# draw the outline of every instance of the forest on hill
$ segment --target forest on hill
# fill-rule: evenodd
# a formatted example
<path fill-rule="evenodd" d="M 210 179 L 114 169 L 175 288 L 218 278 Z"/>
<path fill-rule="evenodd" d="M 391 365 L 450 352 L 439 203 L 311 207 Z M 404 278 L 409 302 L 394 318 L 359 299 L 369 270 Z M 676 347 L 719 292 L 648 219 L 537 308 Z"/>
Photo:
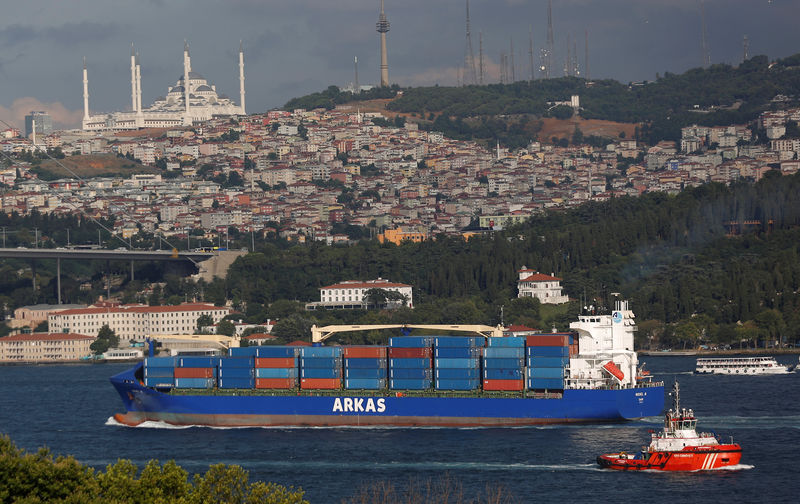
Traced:
<path fill-rule="evenodd" d="M 569 101 L 571 94 L 580 96 L 580 116 L 585 119 L 601 119 L 642 125 L 637 132 L 637 139 L 652 145 L 660 140 L 679 140 L 681 127 L 693 124 L 711 126 L 749 123 L 765 110 L 797 102 L 796 92 L 800 87 L 800 54 L 771 63 L 766 56 L 756 56 L 736 66 L 721 64 L 688 70 L 682 74 L 664 73 L 651 82 L 625 84 L 610 79 L 588 81 L 582 78 L 570 77 L 477 86 L 447 87 L 440 86 L 409 88 L 380 88 L 355 95 L 332 86 L 323 92 L 291 100 L 284 108 L 332 108 L 336 105 L 358 100 L 401 93 L 386 106 L 390 110 L 415 117 L 422 129 L 441 131 L 450 137 L 458 139 L 489 140 L 499 139 L 505 146 L 513 148 L 524 146 L 538 131 L 538 119 L 545 117 L 570 118 L 573 109 L 566 106 L 555 106 L 554 102 Z M 783 97 L 780 103 L 773 101 L 779 96 Z"/>

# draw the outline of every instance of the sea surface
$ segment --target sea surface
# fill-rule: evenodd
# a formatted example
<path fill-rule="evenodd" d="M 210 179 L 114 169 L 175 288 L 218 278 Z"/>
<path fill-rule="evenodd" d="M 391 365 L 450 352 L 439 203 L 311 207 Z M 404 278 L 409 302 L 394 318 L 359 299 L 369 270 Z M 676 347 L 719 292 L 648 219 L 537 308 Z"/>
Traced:
<path fill-rule="evenodd" d="M 800 374 L 755 377 L 693 375 L 695 357 L 654 356 L 642 358 L 657 380 L 664 380 L 668 389 L 676 378 L 680 382 L 682 405 L 693 408 L 699 419 L 699 430 L 716 432 L 726 440 L 730 436 L 743 447 L 742 463 L 737 469 L 694 473 L 620 472 L 599 469 L 594 460 L 599 453 L 622 450 L 633 451 L 649 441 L 648 430 L 661 428 L 662 416 L 618 424 L 513 428 L 241 428 L 237 429 L 146 427 L 123 427 L 111 421 L 112 414 L 122 411 L 122 402 L 107 379 L 131 364 L 100 364 L 0 366 L 0 433 L 8 434 L 18 447 L 33 451 L 45 445 L 56 454 L 73 455 L 81 462 L 101 469 L 119 459 L 130 459 L 141 468 L 149 459 L 174 460 L 191 473 L 204 472 L 211 463 L 239 464 L 249 471 L 250 478 L 302 488 L 311 503 L 338 503 L 354 495 L 361 486 L 376 481 L 389 481 L 398 486 L 446 478 L 461 485 L 466 496 L 485 491 L 486 485 L 501 486 L 520 502 L 733 502 L 798 502 L 797 452 L 800 447 Z M 779 356 L 780 363 L 795 363 L 798 356 Z"/>

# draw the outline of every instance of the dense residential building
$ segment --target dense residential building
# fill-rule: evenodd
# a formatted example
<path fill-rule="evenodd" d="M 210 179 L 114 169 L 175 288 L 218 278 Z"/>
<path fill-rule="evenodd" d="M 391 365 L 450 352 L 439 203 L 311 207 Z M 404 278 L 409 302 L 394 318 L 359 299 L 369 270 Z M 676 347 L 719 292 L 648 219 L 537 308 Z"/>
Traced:
<path fill-rule="evenodd" d="M 372 289 L 379 289 L 399 294 L 403 298 L 402 302 L 389 299 L 388 303 L 400 306 L 404 305 L 413 308 L 413 299 L 412 286 L 405 284 L 391 282 L 381 278 L 373 280 L 362 281 L 358 280 L 350 280 L 320 288 L 320 302 L 306 304 L 307 309 L 330 308 L 365 308 L 368 302 L 365 296 Z"/>
<path fill-rule="evenodd" d="M 518 271 L 519 275 L 518 284 L 518 298 L 531 297 L 539 299 L 542 304 L 559 304 L 569 302 L 568 296 L 562 294 L 562 288 L 560 284 L 561 279 L 554 276 L 543 274 L 524 266 Z"/>
<path fill-rule="evenodd" d="M 123 341 L 133 340 L 141 343 L 151 335 L 192 334 L 196 332 L 198 318 L 205 315 L 209 316 L 214 324 L 232 312 L 230 309 L 205 303 L 188 303 L 174 306 L 121 305 L 117 306 L 91 307 L 64 311 L 52 314 L 48 317 L 49 329 L 53 332 L 62 332 L 79 331 L 83 333 L 96 335 L 105 324 Z"/>
<path fill-rule="evenodd" d="M 95 341 L 96 337 L 72 333 L 35 333 L 31 334 L 19 334 L 0 338 L 0 362 L 41 362 L 64 361 L 76 361 L 91 354 L 90 345 Z"/>
<path fill-rule="evenodd" d="M 72 309 L 86 308 L 86 305 L 72 304 L 63 304 L 57 305 L 41 304 L 36 305 L 22 306 L 14 310 L 14 317 L 8 321 L 9 327 L 13 328 L 28 327 L 34 328 L 41 323 L 47 322 L 49 314 Z"/>

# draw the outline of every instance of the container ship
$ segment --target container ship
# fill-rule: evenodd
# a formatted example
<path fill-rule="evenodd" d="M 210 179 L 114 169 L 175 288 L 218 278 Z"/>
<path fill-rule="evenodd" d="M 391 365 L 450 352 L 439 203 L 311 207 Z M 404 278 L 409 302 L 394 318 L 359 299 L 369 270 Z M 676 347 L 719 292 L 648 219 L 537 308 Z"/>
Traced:
<path fill-rule="evenodd" d="M 400 426 L 487 427 L 620 421 L 660 415 L 664 405 L 664 384 L 639 375 L 637 355 L 633 349 L 635 326 L 634 315 L 625 301 L 617 301 L 613 312 L 606 314 L 585 313 L 570 325 L 571 332 L 505 337 L 502 329 L 485 326 L 406 326 L 446 332 L 469 330 L 479 334 L 471 336 L 434 335 L 390 337 L 387 346 L 327 346 L 321 342 L 337 332 L 401 326 L 329 326 L 312 330 L 313 347 L 282 346 L 230 347 L 224 356 L 148 357 L 140 364 L 111 378 L 127 410 L 113 417 L 121 424 L 134 426 L 147 422 L 162 422 L 167 424 L 236 427 L 259 426 Z"/>

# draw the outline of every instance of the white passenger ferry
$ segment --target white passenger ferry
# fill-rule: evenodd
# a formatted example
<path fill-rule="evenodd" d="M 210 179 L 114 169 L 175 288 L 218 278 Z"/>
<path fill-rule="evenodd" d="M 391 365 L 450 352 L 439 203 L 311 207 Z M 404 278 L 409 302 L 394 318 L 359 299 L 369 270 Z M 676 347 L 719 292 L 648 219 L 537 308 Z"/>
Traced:
<path fill-rule="evenodd" d="M 783 374 L 791 372 L 788 367 L 777 362 L 774 357 L 727 357 L 723 358 L 701 358 L 697 359 L 695 373 L 702 374 L 761 375 L 766 374 Z"/>

